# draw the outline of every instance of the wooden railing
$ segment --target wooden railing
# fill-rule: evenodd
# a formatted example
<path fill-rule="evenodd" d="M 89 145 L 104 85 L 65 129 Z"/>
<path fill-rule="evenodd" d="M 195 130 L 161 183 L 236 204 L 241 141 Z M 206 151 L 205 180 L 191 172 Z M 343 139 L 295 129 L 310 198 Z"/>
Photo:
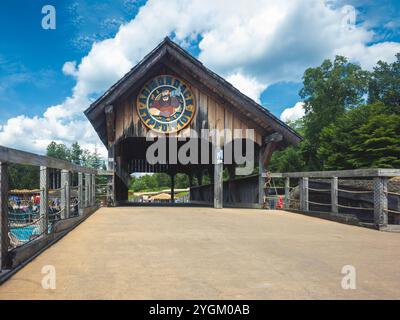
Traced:
<path fill-rule="evenodd" d="M 0 253 L 0 273 L 12 265 L 12 261 L 10 261 L 10 234 L 9 211 L 9 174 L 8 170 L 9 164 L 15 164 L 36 166 L 40 167 L 40 198 L 39 225 L 41 232 L 39 237 L 33 241 L 35 241 L 45 238 L 51 233 L 56 232 L 56 228 L 49 229 L 49 172 L 51 169 L 53 175 L 59 175 L 52 182 L 56 181 L 59 186 L 60 198 L 60 212 L 61 220 L 66 220 L 72 218 L 70 209 L 71 209 L 71 173 L 77 174 L 77 194 L 78 217 L 73 218 L 77 221 L 93 210 L 90 209 L 95 207 L 95 190 L 96 192 L 95 179 L 97 170 L 80 166 L 66 161 L 0 146 Z M 74 224 L 70 222 L 65 225 L 71 226 Z M 35 250 L 31 250 L 32 256 Z"/>
<path fill-rule="evenodd" d="M 299 210 L 303 212 L 311 212 L 310 208 L 310 204 L 314 204 L 330 208 L 330 212 L 334 214 L 338 214 L 340 208 L 347 208 L 355 210 L 369 210 L 369 208 L 344 206 L 338 203 L 338 192 L 347 192 L 354 193 L 361 192 L 370 194 L 374 206 L 370 209 L 373 213 L 373 218 L 375 227 L 381 230 L 394 229 L 400 229 L 398 227 L 390 227 L 388 221 L 388 215 L 393 213 L 397 217 L 396 221 L 400 222 L 400 208 L 394 209 L 389 209 L 388 204 L 388 197 L 393 196 L 400 197 L 400 193 L 392 192 L 388 192 L 388 180 L 393 177 L 400 177 L 400 169 L 359 169 L 355 170 L 329 171 L 301 172 L 279 173 L 266 173 L 262 175 L 267 179 L 284 179 L 284 209 L 291 209 L 291 204 L 290 189 L 291 179 L 299 180 L 298 189 L 299 187 Z M 330 193 L 330 203 L 317 203 L 309 200 L 310 191 L 317 191 L 309 187 L 310 178 L 321 181 L 326 180 L 330 181 L 330 190 L 320 190 Z M 338 188 L 338 178 L 342 179 L 357 180 L 364 179 L 373 181 L 372 190 L 346 190 Z"/>

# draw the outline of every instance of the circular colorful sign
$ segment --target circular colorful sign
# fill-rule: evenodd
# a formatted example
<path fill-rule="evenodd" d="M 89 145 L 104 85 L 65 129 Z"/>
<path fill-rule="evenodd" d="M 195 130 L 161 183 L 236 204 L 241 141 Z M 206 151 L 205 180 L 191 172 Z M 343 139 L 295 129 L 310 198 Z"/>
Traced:
<path fill-rule="evenodd" d="M 180 79 L 169 75 L 160 75 L 150 80 L 141 90 L 138 95 L 137 102 L 137 107 L 138 113 L 143 123 L 149 128 L 155 131 L 163 133 L 172 133 L 180 131 L 188 125 L 194 117 L 195 111 L 195 106 L 194 97 L 188 85 Z"/>

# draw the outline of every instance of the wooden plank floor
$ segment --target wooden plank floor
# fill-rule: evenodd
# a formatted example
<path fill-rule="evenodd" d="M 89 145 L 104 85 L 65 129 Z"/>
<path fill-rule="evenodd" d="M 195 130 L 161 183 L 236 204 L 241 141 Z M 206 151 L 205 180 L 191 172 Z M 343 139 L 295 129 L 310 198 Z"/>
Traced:
<path fill-rule="evenodd" d="M 188 299 L 309 299 L 400 298 L 400 234 L 380 232 L 285 212 L 243 209 L 184 208 L 129 207 L 101 209 L 61 240 L 30 263 L 0 287 L 0 299 Z M 341 286 L 342 277 L 341 270 L 344 265 L 353 265 L 356 269 L 356 290 L 344 290 Z M 56 290 L 42 288 L 42 268 L 47 265 L 55 266 L 56 274 Z"/>

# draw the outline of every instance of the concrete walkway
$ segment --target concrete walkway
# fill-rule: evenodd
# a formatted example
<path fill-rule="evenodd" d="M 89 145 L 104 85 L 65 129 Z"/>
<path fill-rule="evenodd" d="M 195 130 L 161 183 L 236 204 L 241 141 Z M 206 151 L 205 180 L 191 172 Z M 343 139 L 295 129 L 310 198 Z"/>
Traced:
<path fill-rule="evenodd" d="M 337 223 L 285 212 L 240 209 L 178 208 L 135 207 L 131 208 L 102 208 L 69 234 L 30 263 L 0 287 L 0 299 L 199 299 L 309 299 L 400 298 L 400 234 L 386 233 Z M 356 290 L 344 290 L 341 286 L 342 276 L 341 271 L 344 264 L 356 267 Z M 41 269 L 47 265 L 55 266 L 56 273 L 56 290 L 43 289 Z"/>

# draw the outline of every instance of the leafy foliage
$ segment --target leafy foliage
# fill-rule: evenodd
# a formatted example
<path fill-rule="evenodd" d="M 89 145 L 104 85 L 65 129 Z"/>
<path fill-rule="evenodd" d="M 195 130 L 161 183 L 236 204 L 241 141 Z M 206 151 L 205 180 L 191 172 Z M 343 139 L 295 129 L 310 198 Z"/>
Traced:
<path fill-rule="evenodd" d="M 337 56 L 334 61 L 326 60 L 319 67 L 306 69 L 303 79 L 303 87 L 300 93 L 305 102 L 305 115 L 301 121 L 296 123 L 294 127 L 303 135 L 304 139 L 301 143 L 274 154 L 268 170 L 275 171 L 331 170 L 379 167 L 386 168 L 400 168 L 400 53 L 396 55 L 397 60 L 391 64 L 379 61 L 372 72 L 362 70 L 360 66 L 348 62 L 346 58 Z"/>
<path fill-rule="evenodd" d="M 53 157 L 59 159 L 72 162 L 72 163 L 87 167 L 98 169 L 105 168 L 105 163 L 101 159 L 97 151 L 91 152 L 86 149 L 82 149 L 78 142 L 72 144 L 71 148 L 68 148 L 65 144 L 59 143 L 59 144 L 53 141 L 47 146 L 47 156 Z"/>
<path fill-rule="evenodd" d="M 165 173 L 154 173 L 154 174 L 137 177 L 132 177 L 131 182 L 130 189 L 135 192 L 142 191 L 157 191 L 170 188 L 170 176 Z M 187 175 L 179 173 L 175 175 L 175 188 L 180 189 L 189 187 L 189 180 Z"/>

